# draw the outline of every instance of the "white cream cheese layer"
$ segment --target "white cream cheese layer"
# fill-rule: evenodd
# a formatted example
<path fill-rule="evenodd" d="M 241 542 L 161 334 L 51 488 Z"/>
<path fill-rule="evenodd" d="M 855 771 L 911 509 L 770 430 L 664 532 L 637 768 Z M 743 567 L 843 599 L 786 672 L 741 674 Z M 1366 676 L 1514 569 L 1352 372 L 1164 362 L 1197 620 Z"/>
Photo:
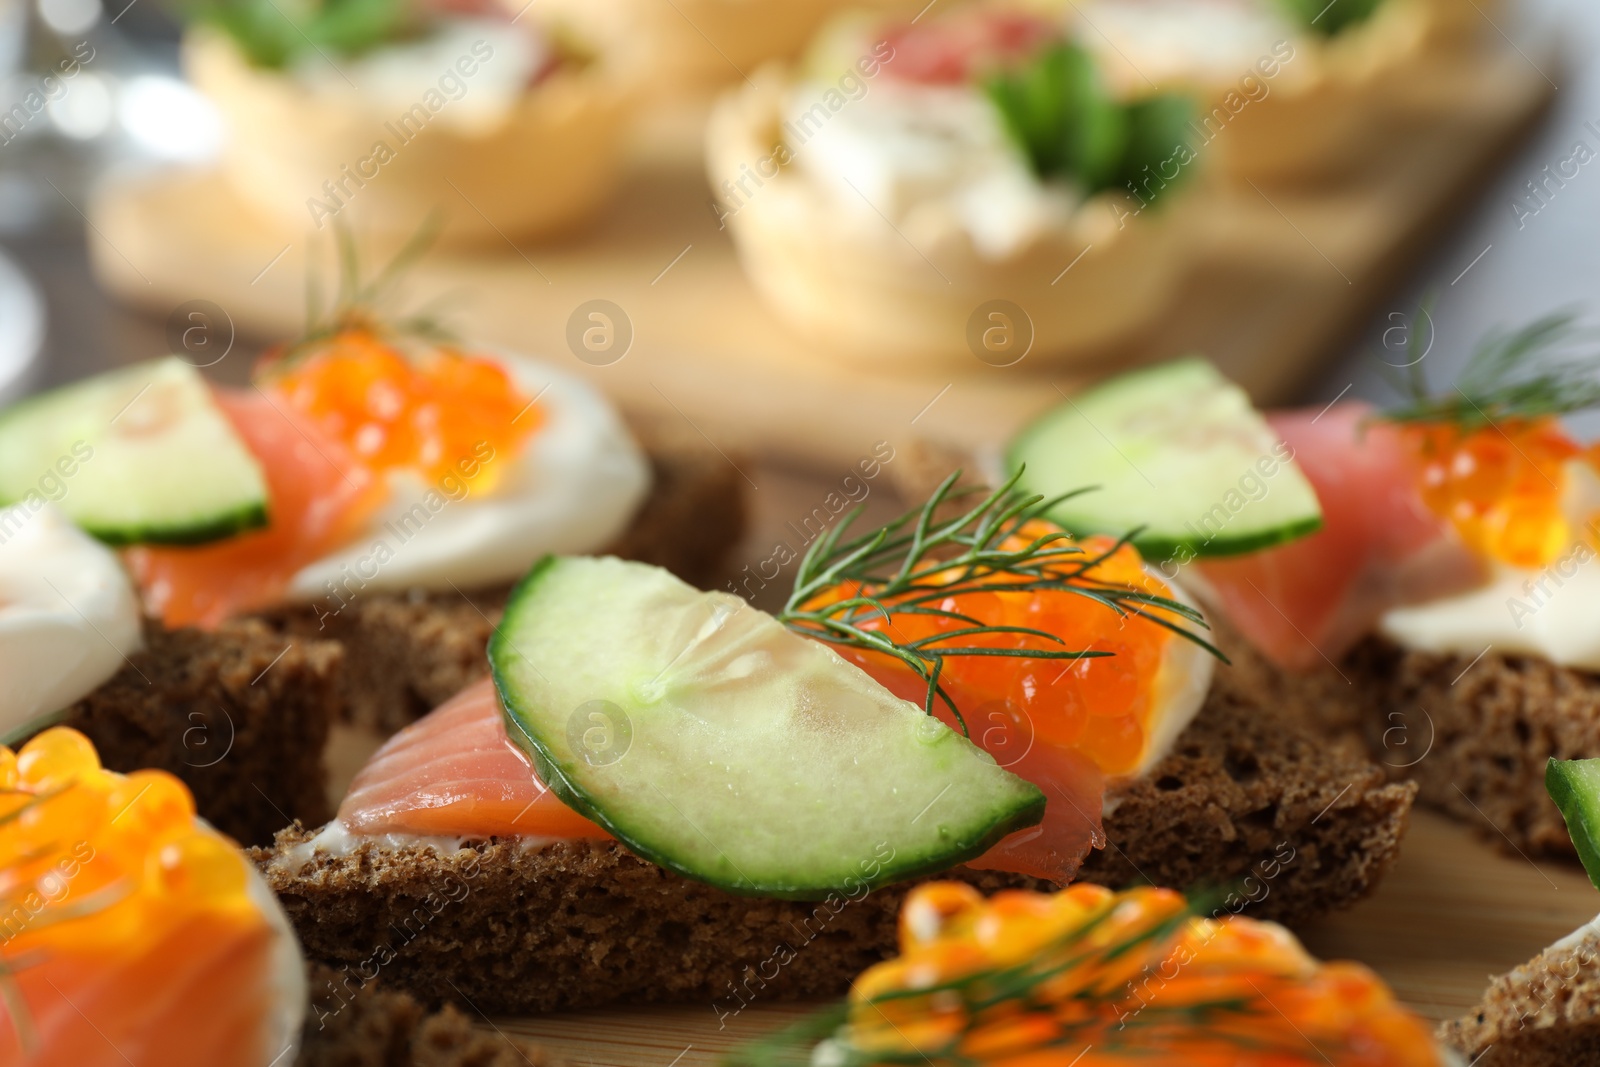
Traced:
<path fill-rule="evenodd" d="M 499 127 L 552 57 L 547 41 L 526 24 L 513 24 L 504 19 L 451 17 L 441 20 L 426 37 L 383 45 L 359 56 L 327 58 L 311 52 L 296 62 L 291 75 L 314 92 L 340 97 L 357 96 L 366 108 L 390 117 L 393 124 L 409 133 L 403 119 L 416 105 L 424 108 L 424 122 L 436 121 L 466 133 L 488 133 Z"/>
<path fill-rule="evenodd" d="M 1194 719 L 1203 705 L 1211 687 L 1216 661 L 1212 654 L 1190 640 L 1175 635 L 1166 642 L 1151 699 L 1152 710 L 1145 754 L 1131 777 L 1142 777 L 1169 754 L 1177 738 Z M 1187 593 L 1148 566 L 1146 572 L 1167 585 L 1170 598 L 1192 607 L 1197 607 Z"/>
<path fill-rule="evenodd" d="M 478 495 L 459 479 L 447 478 L 432 486 L 410 473 L 393 476 L 389 501 L 348 546 L 302 569 L 290 583 L 290 599 L 341 602 L 363 592 L 466 589 L 513 581 L 545 554 L 585 554 L 603 549 L 626 529 L 650 487 L 649 463 L 610 404 L 592 387 L 541 362 L 502 353 L 488 353 L 502 362 L 523 394 L 536 398 L 542 422 L 516 455 L 491 455 L 486 466 L 505 465 L 491 492 Z"/>
<path fill-rule="evenodd" d="M 1114 66 L 1127 65 L 1146 83 L 1201 82 L 1233 82 L 1244 76 L 1257 74 L 1257 61 L 1274 58 L 1273 45 L 1298 37 L 1296 30 L 1268 3 L 1257 0 L 1097 0 L 1072 5 L 1069 15 L 1079 40 Z"/>
<path fill-rule="evenodd" d="M 0 510 L 0 688 L 0 732 L 10 732 L 38 717 L 59 711 L 100 686 L 120 669 L 127 656 L 142 647 L 141 622 L 138 598 L 117 557 L 107 548 L 76 528 L 62 512 L 48 503 L 36 512 L 26 501 Z"/>
<path fill-rule="evenodd" d="M 879 79 L 856 98 L 847 98 L 835 112 L 826 101 L 840 96 L 834 85 L 805 81 L 792 88 L 785 106 L 784 136 L 798 168 L 843 209 L 881 228 L 886 220 L 909 233 L 912 239 L 954 228 L 964 229 L 981 255 L 1002 260 L 1045 229 L 1063 223 L 1079 202 L 1064 185 L 1041 182 L 1004 128 L 997 110 L 978 92 L 968 87 L 930 86 Z"/>
<path fill-rule="evenodd" d="M 1567 481 L 1562 505 L 1576 538 L 1553 563 L 1537 571 L 1494 564 L 1490 582 L 1466 593 L 1391 611 L 1381 619 L 1380 632 L 1402 646 L 1421 651 L 1477 656 L 1489 647 L 1498 653 L 1534 655 L 1562 666 L 1600 672 L 1600 554 L 1588 539 L 1600 532 L 1600 476 L 1586 463 L 1571 460 L 1565 467 Z"/>

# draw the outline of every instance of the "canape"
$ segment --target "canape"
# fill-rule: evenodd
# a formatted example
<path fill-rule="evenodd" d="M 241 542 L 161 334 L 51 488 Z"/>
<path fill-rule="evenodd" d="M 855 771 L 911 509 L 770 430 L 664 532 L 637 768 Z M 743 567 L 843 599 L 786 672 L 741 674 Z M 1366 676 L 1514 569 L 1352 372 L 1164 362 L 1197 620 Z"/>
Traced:
<path fill-rule="evenodd" d="M 424 214 L 443 209 L 445 241 L 487 243 L 541 237 L 583 225 L 603 205 L 617 180 L 619 148 L 636 89 L 626 66 L 541 20 L 542 13 L 498 13 L 488 4 L 478 11 L 396 2 L 363 7 L 349 0 L 319 0 L 288 12 L 244 0 L 209 0 L 195 8 L 196 23 L 184 42 L 185 69 L 194 83 L 220 110 L 228 130 L 221 170 L 236 196 L 261 217 L 296 233 L 325 229 L 334 218 L 376 236 L 402 240 Z"/>
<path fill-rule="evenodd" d="M 1243 1067 L 1445 1067 L 1453 1058 L 1436 1046 L 1421 1019 L 1403 1007 L 1379 978 L 1357 963 L 1315 961 L 1286 929 L 1232 914 L 1208 915 L 1171 889 L 1141 888 L 1119 893 L 1087 883 L 1051 895 L 1012 890 L 986 901 L 965 884 L 936 882 L 913 890 L 900 913 L 898 956 L 870 968 L 855 981 L 846 1002 L 733 1051 L 729 1067 L 786 1067 L 807 1063 L 857 1067 L 919 1063 L 931 1066 L 1072 1063 L 1093 1067 L 1165 1062 Z"/>
<path fill-rule="evenodd" d="M 16 499 L 76 441 L 96 456 L 80 466 L 59 506 L 90 533 L 122 546 L 148 612 L 169 628 L 216 628 L 233 619 L 257 617 L 284 632 L 284 644 L 335 640 L 343 646 L 342 712 L 357 722 L 396 729 L 481 674 L 482 652 L 510 583 L 544 552 L 624 551 L 705 582 L 741 533 L 742 501 L 737 470 L 710 447 L 664 433 L 648 455 L 598 391 L 546 363 L 507 352 L 471 350 L 440 340 L 417 321 L 390 326 L 374 314 L 364 291 L 346 298 L 300 342 L 279 349 L 259 365 L 252 389 L 207 385 L 194 368 L 174 357 L 121 370 L 30 400 L 0 417 L 0 437 L 18 463 L 0 476 L 0 501 Z"/>
<path fill-rule="evenodd" d="M 1600 403 L 1592 366 L 1568 317 L 1556 316 L 1484 339 L 1452 393 L 1433 394 L 1413 369 L 1405 402 L 1385 410 L 1355 400 L 1271 415 L 1269 438 L 1228 460 L 1200 468 L 1192 412 L 1202 399 L 1235 390 L 1199 361 L 1162 367 L 1116 380 L 1045 417 L 1012 445 L 1011 463 L 1029 467 L 1023 483 L 1046 493 L 1087 469 L 1103 471 L 1111 493 L 1071 501 L 1054 516 L 1073 532 L 1116 528 L 1130 510 L 1148 506 L 1152 521 L 1134 539 L 1214 611 L 1222 644 L 1262 696 L 1297 710 L 1325 731 L 1362 738 L 1394 775 L 1418 781 L 1422 799 L 1529 853 L 1570 854 L 1571 844 L 1541 784 L 1546 760 L 1574 758 L 1600 744 L 1600 653 L 1591 611 L 1599 485 L 1593 450 L 1571 439 L 1557 416 Z M 1049 470 L 1038 461 L 1052 453 L 1073 458 L 1074 467 Z"/>
<path fill-rule="evenodd" d="M 823 34 L 799 68 L 766 67 L 717 103 L 708 132 L 708 167 L 721 221 L 731 231 L 746 272 L 771 309 L 795 328 L 855 361 L 970 364 L 975 358 L 996 364 L 1095 355 L 1144 328 L 1160 313 L 1189 264 L 1195 192 L 1186 188 L 1193 162 L 1187 98 L 1168 94 L 1113 99 L 1087 52 L 1067 39 L 1064 23 L 1006 8 L 970 7 L 928 14 L 914 24 L 859 17 L 841 20 Z"/>
<path fill-rule="evenodd" d="M 1393 94 L 1401 80 L 1430 76 L 1433 50 L 1452 51 L 1472 7 L 1452 0 L 1340 0 L 1334 4 L 1312 0 L 1092 0 L 1063 6 L 1082 43 L 1096 55 L 1114 84 L 1123 89 L 1174 88 L 1194 92 L 1202 103 L 1192 128 L 1192 143 L 1227 175 L 1254 180 L 1335 178 L 1376 157 L 1382 146 L 1382 125 L 1393 106 Z"/>
<path fill-rule="evenodd" d="M 124 775 L 102 770 L 91 743 L 75 731 L 57 727 L 38 736 L 16 753 L 0 747 L 0 866 L 5 872 L 0 962 L 4 963 L 5 1009 L 0 1015 L 0 1037 L 7 1063 L 79 1067 L 132 1063 L 260 1067 L 292 1061 L 308 999 L 304 965 L 282 911 L 243 854 L 195 816 L 194 803 L 182 784 L 160 770 Z"/>
<path fill-rule="evenodd" d="M 1481 1001 L 1465 1015 L 1440 1026 L 1439 1039 L 1483 1067 L 1563 1067 L 1595 1063 L 1600 1039 L 1600 924 L 1598 917 L 1549 946 L 1527 963 L 1492 979 Z M 1570 829 L 1572 843 L 1592 882 L 1600 888 L 1600 760 L 1590 758 L 1570 761 L 1551 760 L 1545 773 L 1549 794 Z"/>
<path fill-rule="evenodd" d="M 0 690 L 0 735 L 14 743 L 58 722 L 86 733 L 113 770 L 160 769 L 184 778 L 213 826 L 246 843 L 264 842 L 290 818 L 316 819 L 329 812 L 321 750 L 337 695 L 341 648 L 326 640 L 292 643 L 259 621 L 239 620 L 208 633 L 190 629 L 171 630 L 143 621 L 136 590 L 113 551 L 81 532 L 51 500 L 74 492 L 77 475 L 112 459 L 80 439 L 17 502 L 0 510 L 0 658 L 6 683 Z"/>
<path fill-rule="evenodd" d="M 1201 617 L 1115 537 L 1073 541 L 1004 488 L 946 518 L 950 481 L 924 505 L 881 530 L 848 540 L 842 525 L 812 549 L 778 618 L 725 593 L 699 593 L 659 569 L 609 558 L 547 558 L 519 584 L 487 653 L 493 675 L 393 737 L 358 775 L 332 824 L 280 833 L 274 848 L 253 852 L 315 959 L 356 973 L 380 958 L 387 980 L 423 996 L 469 1000 L 487 1011 L 553 1010 L 622 1001 L 707 1000 L 723 1016 L 756 998 L 839 993 L 854 973 L 889 950 L 893 914 L 907 883 L 940 872 L 989 890 L 1095 878 L 1226 884 L 1267 914 L 1300 919 L 1362 896 L 1393 856 L 1413 791 L 1215 685 Z"/>

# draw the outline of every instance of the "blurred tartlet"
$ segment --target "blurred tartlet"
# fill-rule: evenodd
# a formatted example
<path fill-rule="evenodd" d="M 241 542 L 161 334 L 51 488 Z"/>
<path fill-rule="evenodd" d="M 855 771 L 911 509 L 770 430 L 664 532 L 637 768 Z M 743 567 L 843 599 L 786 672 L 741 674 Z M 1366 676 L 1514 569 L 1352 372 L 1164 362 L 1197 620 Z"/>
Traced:
<path fill-rule="evenodd" d="M 1195 147 L 1210 156 L 1221 173 L 1250 180 L 1303 180 L 1336 176 L 1371 156 L 1381 142 L 1374 130 L 1393 105 L 1393 93 L 1410 79 L 1429 77 L 1434 70 L 1428 60 L 1464 41 L 1483 18 L 1469 0 L 1164 0 L 1043 0 L 1042 7 L 1059 13 L 1104 66 L 1110 81 L 1121 92 L 1150 91 L 1151 87 L 1192 92 L 1202 104 L 1194 126 Z"/>
<path fill-rule="evenodd" d="M 1167 302 L 1188 265 L 1193 195 L 1186 189 L 1194 156 L 1184 142 L 1192 109 L 1182 95 L 1162 93 L 1121 101 L 1108 96 L 1090 54 L 1066 40 L 1063 24 L 1012 9 L 977 7 L 923 18 L 915 25 L 851 16 L 830 25 L 795 71 L 772 66 L 720 100 L 712 115 L 707 146 L 710 180 L 750 278 L 772 309 L 800 331 L 862 361 L 1006 365 L 1024 357 L 1079 358 L 1104 351 L 1152 319 Z"/>
<path fill-rule="evenodd" d="M 582 225 L 602 206 L 615 184 L 620 143 L 634 100 L 633 80 L 613 58 L 590 50 L 556 27 L 500 13 L 420 12 L 402 3 L 366 5 L 357 0 L 314 0 L 312 8 L 285 16 L 256 10 L 265 0 L 214 0 L 193 12 L 195 23 L 184 41 L 184 64 L 193 83 L 219 107 L 229 128 L 221 169 L 238 197 L 264 217 L 295 230 L 326 228 L 335 215 L 368 233 L 404 240 L 433 209 L 444 211 L 443 239 L 454 244 L 540 237 Z"/>
<path fill-rule="evenodd" d="M 630 66 L 644 73 L 652 85 L 662 89 L 692 91 L 740 81 L 763 62 L 794 57 L 827 20 L 845 10 L 865 8 L 915 14 L 921 4 L 910 0 L 787 0 L 781 4 L 763 0 L 613 0 L 545 0 L 547 10 L 595 39 L 608 41 L 624 53 Z M 525 0 L 503 0 L 519 7 Z"/>

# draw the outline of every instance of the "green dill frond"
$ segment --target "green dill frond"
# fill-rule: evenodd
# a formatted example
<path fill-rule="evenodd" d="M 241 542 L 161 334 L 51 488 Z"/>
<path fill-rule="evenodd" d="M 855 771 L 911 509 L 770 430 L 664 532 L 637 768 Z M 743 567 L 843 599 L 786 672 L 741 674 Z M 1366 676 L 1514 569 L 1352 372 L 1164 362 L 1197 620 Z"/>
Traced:
<path fill-rule="evenodd" d="M 1063 591 L 1092 600 L 1118 615 L 1146 619 L 1196 643 L 1226 662 L 1225 656 L 1190 627 L 1207 628 L 1201 613 L 1184 603 L 1098 578 L 1095 570 L 1139 532 L 1133 531 L 1102 553 L 1090 553 L 1063 532 L 1047 533 L 1017 548 L 1001 548 L 1030 521 L 1045 518 L 1051 508 L 1086 489 L 1050 498 L 1022 495 L 1014 489 L 1023 468 L 965 512 L 940 519 L 949 506 L 979 495 L 980 489 L 955 489 L 962 472 L 951 473 L 923 505 L 867 534 L 846 541 L 845 535 L 863 509 L 858 506 L 809 548 L 799 566 L 791 595 L 777 618 L 793 630 L 827 643 L 881 653 L 902 661 L 928 683 L 924 709 L 930 714 L 941 699 L 965 729 L 965 719 L 939 681 L 946 658 L 957 656 L 1004 656 L 1039 659 L 1079 660 L 1110 655 L 1103 651 L 1067 649 L 1058 636 L 1032 628 L 990 625 L 937 605 L 948 598 L 983 592 Z M 864 624 L 880 617 L 891 631 L 895 615 L 933 616 L 969 625 L 913 641 L 898 641 L 884 631 L 864 629 Z M 955 642 L 999 633 L 1035 638 L 1016 648 L 993 648 Z M 841 587 L 854 588 L 858 595 L 816 606 L 818 598 Z"/>
<path fill-rule="evenodd" d="M 283 70 L 303 55 L 356 56 L 385 44 L 417 37 L 428 25 L 424 7 L 408 0 L 174 0 L 174 9 L 183 19 L 213 26 L 228 37 L 253 66 L 273 70 Z"/>
<path fill-rule="evenodd" d="M 1405 398 L 1402 403 L 1381 413 L 1384 420 L 1403 423 L 1439 423 L 1455 425 L 1465 432 L 1504 422 L 1551 417 L 1600 406 L 1600 352 L 1594 332 L 1578 328 L 1576 314 L 1568 311 L 1547 315 L 1513 331 L 1493 330 L 1480 341 L 1451 392 L 1435 392 L 1426 381 L 1421 358 L 1412 353 L 1418 338 L 1415 330 L 1408 346 L 1408 372 L 1394 383 Z"/>
<path fill-rule="evenodd" d="M 307 272 L 307 325 L 302 335 L 268 359 L 263 366 L 269 368 L 289 366 L 310 353 L 323 342 L 346 331 L 363 329 L 400 340 L 417 340 L 432 346 L 454 343 L 457 339 L 432 309 L 401 315 L 389 309 L 399 301 L 399 284 L 435 242 L 442 228 L 442 214 L 433 211 L 393 257 L 369 279 L 364 279 L 356 240 L 346 225 L 336 219 L 334 226 L 338 279 L 331 305 L 324 307 L 323 282 L 314 267 Z"/>

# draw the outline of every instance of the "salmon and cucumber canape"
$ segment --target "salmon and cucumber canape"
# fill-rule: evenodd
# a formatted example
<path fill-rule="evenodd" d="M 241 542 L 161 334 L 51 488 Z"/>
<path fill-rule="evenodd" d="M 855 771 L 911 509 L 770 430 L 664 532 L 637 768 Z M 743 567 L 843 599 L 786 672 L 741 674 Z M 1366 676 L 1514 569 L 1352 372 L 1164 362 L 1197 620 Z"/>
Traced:
<path fill-rule="evenodd" d="M 1379 978 L 1357 963 L 1319 963 L 1281 925 L 1206 909 L 1172 890 L 1144 887 L 1118 892 L 1086 882 L 1053 894 L 1010 890 L 986 899 L 962 883 L 936 882 L 912 890 L 899 914 L 898 954 L 857 977 L 845 1002 L 732 1052 L 728 1067 L 891 1067 L 918 1063 L 932 1067 L 1004 1067 L 1072 1063 L 1092 1067 L 1177 1063 L 1202 1067 L 1445 1067 L 1457 1061 L 1437 1046 L 1423 1021 L 1404 1008 Z"/>
<path fill-rule="evenodd" d="M 261 842 L 290 819 L 325 820 L 320 757 L 328 721 L 337 716 L 390 731 L 415 718 L 483 673 L 483 651 L 512 581 L 546 552 L 612 551 L 662 564 L 695 581 L 708 581 L 743 527 L 739 476 L 711 447 L 680 434 L 656 433 L 647 451 L 598 391 L 544 361 L 444 340 L 429 320 L 382 315 L 404 261 L 399 258 L 369 283 L 354 280 L 353 252 L 346 250 L 347 280 L 336 304 L 299 341 L 268 353 L 245 388 L 213 384 L 178 355 L 130 366 L 23 401 L 0 415 L 0 573 L 18 591 L 0 600 L 4 653 L 28 683 L 0 699 L 4 728 L 20 738 L 65 712 L 119 770 L 158 765 L 185 778 L 202 798 L 202 812 L 242 839 Z M 64 631 L 86 650 L 81 662 L 26 651 Z M 237 822 L 216 805 L 240 807 Z"/>
<path fill-rule="evenodd" d="M 1560 416 L 1600 405 L 1596 357 L 1570 315 L 1553 315 L 1482 339 L 1452 390 L 1436 390 L 1424 379 L 1421 347 L 1406 352 L 1402 400 L 1386 408 L 1355 400 L 1267 415 L 1265 438 L 1210 434 L 1194 412 L 1227 403 L 1247 409 L 1243 395 L 1200 359 L 1165 365 L 1110 381 L 1040 419 L 1011 444 L 1010 461 L 1030 491 L 1055 492 L 1090 463 L 1108 489 L 1065 502 L 1051 515 L 1076 534 L 1123 528 L 1129 514 L 1159 515 L 1132 539 L 1213 611 L 1220 642 L 1254 689 L 1333 733 L 1362 738 L 1382 764 L 1420 784 L 1422 799 L 1528 851 L 1571 855 L 1570 841 L 1542 786 L 1545 763 L 1600 749 L 1600 616 L 1596 616 L 1600 451 L 1573 438 Z"/>
<path fill-rule="evenodd" d="M 985 889 L 1065 883 L 1084 875 L 1121 883 L 1143 877 L 1178 885 L 1245 883 L 1247 900 L 1282 918 L 1303 918 L 1360 897 L 1392 857 L 1412 792 L 1229 691 L 1200 613 L 1120 536 L 1071 537 L 1042 515 L 1059 500 L 957 490 L 952 476 L 922 506 L 877 530 L 856 535 L 845 521 L 816 542 L 800 565 L 786 607 L 772 616 L 727 593 L 701 593 L 659 568 L 613 558 L 547 557 L 516 588 L 486 655 L 491 676 L 394 736 L 356 777 L 332 823 L 287 831 L 255 855 L 315 960 L 357 974 L 376 952 L 388 982 L 425 996 L 469 1000 L 486 1011 L 525 1012 L 629 1001 L 711 1000 L 722 1014 L 764 997 L 833 994 L 892 948 L 893 913 L 907 884 L 940 873 Z"/>

